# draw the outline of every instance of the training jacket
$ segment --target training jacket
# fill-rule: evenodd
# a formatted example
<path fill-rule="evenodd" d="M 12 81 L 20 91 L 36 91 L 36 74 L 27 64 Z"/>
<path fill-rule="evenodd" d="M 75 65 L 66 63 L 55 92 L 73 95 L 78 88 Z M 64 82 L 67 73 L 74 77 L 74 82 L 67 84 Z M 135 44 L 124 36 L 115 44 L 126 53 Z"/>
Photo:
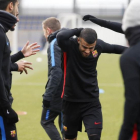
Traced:
<path fill-rule="evenodd" d="M 10 70 L 11 71 L 10 73 L 10 80 L 9 81 L 10 89 L 11 91 L 12 83 L 12 73 L 11 72 L 13 71 L 18 71 L 18 65 L 14 62 L 16 62 L 21 59 L 25 57 L 24 56 L 22 52 L 20 50 L 19 52 L 11 56 Z M 13 98 L 11 92 L 10 92 L 9 96 L 10 104 L 12 104 L 13 100 Z"/>
<path fill-rule="evenodd" d="M 21 59 L 25 57 L 24 56 L 22 52 L 20 51 L 15 54 L 11 55 L 11 60 L 10 67 L 10 71 L 18 71 L 18 65 L 14 62 L 16 62 Z M 9 85 L 12 85 L 12 72 L 11 74 L 11 83 L 10 81 Z"/>
<path fill-rule="evenodd" d="M 86 58 L 82 56 L 79 50 L 79 45 L 77 41 L 77 38 L 71 38 L 75 35 L 76 35 L 79 30 L 77 29 L 69 29 L 67 30 L 61 31 L 57 36 L 58 46 L 66 53 L 65 58 L 67 60 L 65 66 L 64 66 L 66 69 L 66 76 L 65 74 L 66 79 L 64 79 L 64 83 L 65 87 L 64 92 L 64 100 L 70 101 L 73 102 L 88 102 L 93 101 L 99 97 L 99 91 L 97 79 L 97 72 L 96 68 L 99 56 L 102 54 L 100 53 L 113 53 L 120 54 L 127 48 L 122 46 L 117 45 L 113 45 L 106 43 L 98 38 L 97 43 L 95 47 L 95 50 Z"/>
<path fill-rule="evenodd" d="M 136 26 L 138 27 L 129 28 L 126 30 L 125 35 L 128 41 L 130 46 L 123 54 L 120 59 L 120 64 L 123 78 L 124 82 L 125 92 L 125 100 L 124 113 L 124 117 L 122 126 L 121 131 L 119 136 L 119 140 L 129 140 L 131 139 L 140 140 L 140 134 L 139 136 L 140 130 L 140 84 L 140 39 L 140 26 Z M 103 27 L 105 27 L 112 30 L 121 33 L 125 34 L 124 33 L 121 27 L 122 27 L 122 24 L 120 23 L 113 22 L 97 19 L 93 19 L 92 21 L 97 24 Z"/>
<path fill-rule="evenodd" d="M 48 56 L 48 79 L 45 89 L 46 87 L 46 90 L 43 96 L 43 98 L 51 103 L 50 105 L 50 109 L 54 111 L 60 112 L 61 111 L 62 101 L 61 97 L 63 85 L 63 79 L 62 62 L 62 55 L 60 47 L 58 45 L 56 38 L 57 32 L 55 32 L 48 37 L 49 45 L 47 52 Z"/>
<path fill-rule="evenodd" d="M 11 52 L 10 47 L 10 43 L 6 35 L 6 32 L 12 28 L 16 23 L 17 21 L 16 17 L 11 14 L 10 14 L 7 12 L 0 10 L 0 90 L 1 88 L 0 93 L 0 107 L 9 106 L 10 104 L 9 100 L 10 88 L 9 82 L 10 80 L 10 67 L 11 59 L 10 54 Z"/>
<path fill-rule="evenodd" d="M 120 133 L 119 140 L 127 140 L 131 139 L 140 140 L 140 98 L 140 26 L 139 26 L 126 30 L 129 31 L 125 33 L 129 42 L 130 47 L 125 51 L 121 57 L 120 62 L 121 69 L 124 82 L 125 90 L 125 101 L 124 114 L 124 118 L 122 128 Z M 138 131 L 138 135 L 132 137 L 133 132 L 137 133 Z"/>

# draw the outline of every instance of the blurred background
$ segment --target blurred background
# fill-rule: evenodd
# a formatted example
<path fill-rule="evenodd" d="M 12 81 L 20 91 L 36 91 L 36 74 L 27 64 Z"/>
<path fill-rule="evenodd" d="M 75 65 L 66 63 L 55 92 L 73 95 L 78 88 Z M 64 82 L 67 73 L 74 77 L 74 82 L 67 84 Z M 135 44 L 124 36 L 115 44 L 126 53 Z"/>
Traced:
<path fill-rule="evenodd" d="M 15 71 L 13 74 L 13 82 L 12 91 L 14 99 L 13 108 L 18 112 L 20 120 L 17 125 L 18 136 L 20 140 L 49 140 L 48 136 L 43 129 L 40 124 L 41 113 L 42 109 L 42 96 L 45 91 L 45 86 L 48 78 L 47 75 L 47 44 L 44 38 L 42 28 L 42 21 L 49 17 L 55 17 L 59 18 L 62 25 L 62 27 L 72 28 L 81 27 L 85 28 L 86 27 L 92 28 L 96 30 L 99 38 L 103 40 L 108 43 L 117 44 L 127 46 L 127 43 L 123 34 L 117 33 L 94 24 L 89 21 L 82 21 L 82 17 L 87 14 L 93 15 L 93 16 L 107 20 L 119 22 L 121 23 L 124 12 L 130 1 L 131 0 L 20 0 L 20 10 L 19 21 L 14 32 L 7 32 L 11 43 L 12 53 L 16 52 L 22 48 L 29 39 L 30 43 L 37 42 L 41 45 L 41 51 L 36 55 L 29 58 L 23 59 L 27 61 L 32 62 L 34 70 L 28 70 L 28 76 L 24 73 L 21 75 Z M 101 140 L 117 140 L 122 122 L 123 118 L 124 91 L 122 77 L 120 71 L 119 61 L 120 55 L 109 54 L 102 54 L 99 59 L 97 68 L 98 72 L 98 78 L 99 86 L 101 91 L 100 96 L 100 100 L 102 105 L 103 117 L 103 129 L 102 136 Z M 78 138 L 80 140 L 87 140 L 87 136 L 85 132 L 84 125 L 81 133 L 79 133 Z M 55 123 L 57 127 L 58 125 L 57 119 Z"/>
<path fill-rule="evenodd" d="M 96 17 L 108 20 L 114 21 L 121 22 L 124 12 L 126 8 L 130 1 L 131 0 L 116 0 L 118 1 L 110 0 L 67 0 L 69 1 L 63 0 L 20 0 L 20 13 L 19 17 L 20 21 L 18 24 L 17 28 L 17 32 L 14 32 L 12 36 L 10 35 L 13 52 L 15 52 L 23 46 L 28 39 L 31 43 L 35 41 L 41 44 L 41 48 L 43 49 L 45 44 L 45 40 L 43 36 L 42 27 L 42 21 L 51 16 L 59 18 L 62 25 L 62 27 L 74 28 L 77 27 L 89 27 L 93 28 L 97 31 L 98 35 L 99 38 L 104 40 L 110 43 L 114 42 L 115 43 L 120 43 L 124 45 L 125 43 L 125 39 L 121 35 L 115 34 L 114 33 L 97 26 L 89 21 L 87 22 L 82 21 L 82 17 L 87 14 L 90 14 L 95 16 Z"/>

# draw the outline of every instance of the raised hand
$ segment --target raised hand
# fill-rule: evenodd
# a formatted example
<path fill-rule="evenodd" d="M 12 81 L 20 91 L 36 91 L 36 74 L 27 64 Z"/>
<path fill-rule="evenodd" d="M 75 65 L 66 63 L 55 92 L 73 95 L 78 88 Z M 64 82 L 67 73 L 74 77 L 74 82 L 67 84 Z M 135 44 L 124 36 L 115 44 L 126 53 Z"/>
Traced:
<path fill-rule="evenodd" d="M 22 48 L 21 52 L 23 53 L 24 57 L 28 57 L 32 55 L 34 55 L 40 50 L 37 48 L 41 48 L 39 47 L 41 46 L 36 44 L 38 43 L 34 43 L 29 45 L 29 40 L 23 48 Z"/>
<path fill-rule="evenodd" d="M 85 15 L 83 18 L 84 22 L 85 21 L 92 19 L 97 17 L 95 17 L 90 15 Z"/>

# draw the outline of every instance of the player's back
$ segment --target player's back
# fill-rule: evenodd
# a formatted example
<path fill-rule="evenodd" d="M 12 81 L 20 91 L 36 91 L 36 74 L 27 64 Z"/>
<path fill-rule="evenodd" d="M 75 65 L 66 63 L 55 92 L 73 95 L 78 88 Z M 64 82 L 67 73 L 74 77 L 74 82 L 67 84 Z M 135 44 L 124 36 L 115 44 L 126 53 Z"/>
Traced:
<path fill-rule="evenodd" d="M 140 58 L 140 41 L 134 45 L 130 46 L 130 48 L 129 48 L 125 51 L 121 57 L 121 60 L 119 61 L 123 62 L 124 61 L 126 63 L 132 63 L 132 65 L 136 65 L 139 66 L 140 69 L 140 60 L 139 62 Z"/>

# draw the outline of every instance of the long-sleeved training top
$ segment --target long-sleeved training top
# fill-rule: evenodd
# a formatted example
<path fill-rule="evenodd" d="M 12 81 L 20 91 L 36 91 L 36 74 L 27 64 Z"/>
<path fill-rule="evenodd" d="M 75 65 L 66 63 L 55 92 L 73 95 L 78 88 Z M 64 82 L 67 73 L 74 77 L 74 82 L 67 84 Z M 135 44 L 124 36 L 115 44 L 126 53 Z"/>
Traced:
<path fill-rule="evenodd" d="M 60 112 L 62 107 L 62 100 L 61 96 L 63 87 L 63 78 L 62 61 L 62 53 L 60 47 L 58 45 L 56 38 L 56 36 L 59 31 L 57 31 L 53 33 L 48 37 L 49 45 L 47 52 L 48 56 L 48 80 L 45 88 L 46 88 L 45 92 L 43 96 L 43 99 L 50 101 L 51 104 L 50 109 L 54 111 Z"/>
<path fill-rule="evenodd" d="M 10 68 L 11 58 L 10 54 L 11 52 L 10 47 L 10 43 L 6 35 L 6 32 L 12 28 L 16 23 L 17 21 L 16 16 L 15 18 L 12 14 L 8 14 L 10 13 L 4 11 L 0 11 L 0 90 L 1 88 L 0 93 L 0 107 L 3 106 L 3 107 L 5 106 L 9 106 L 10 104 L 9 100 L 10 88 L 9 82 L 10 80 Z"/>
<path fill-rule="evenodd" d="M 99 97 L 99 91 L 97 79 L 97 72 L 96 68 L 99 56 L 103 53 L 112 53 L 119 54 L 123 53 L 126 48 L 126 47 L 121 46 L 117 45 L 113 45 L 106 43 L 98 38 L 97 43 L 93 52 L 86 58 L 82 56 L 79 50 L 79 45 L 77 41 L 77 38 L 72 38 L 73 36 L 77 34 L 77 29 L 67 29 L 69 30 L 65 30 L 58 33 L 57 38 L 58 46 L 66 53 L 65 57 L 66 61 L 64 68 L 66 68 L 66 72 L 64 82 L 65 87 L 64 94 L 64 100 L 70 101 L 73 102 L 90 102 Z"/>
<path fill-rule="evenodd" d="M 116 32 L 124 34 L 124 33 L 122 29 L 122 24 L 117 22 L 107 21 L 108 20 L 99 19 L 95 17 L 91 18 L 90 17 L 90 21 L 94 22 L 92 23 L 96 23 L 96 24 L 101 26 L 112 30 Z"/>

